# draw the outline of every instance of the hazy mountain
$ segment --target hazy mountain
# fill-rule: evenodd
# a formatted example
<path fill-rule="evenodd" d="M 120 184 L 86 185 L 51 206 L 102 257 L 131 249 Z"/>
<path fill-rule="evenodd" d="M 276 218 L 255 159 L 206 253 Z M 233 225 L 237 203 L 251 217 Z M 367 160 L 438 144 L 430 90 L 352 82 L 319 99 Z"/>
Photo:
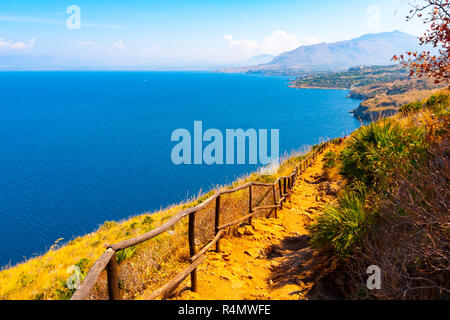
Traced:
<path fill-rule="evenodd" d="M 393 55 L 419 49 L 419 42 L 416 37 L 399 31 L 373 34 L 367 34 L 355 39 L 331 43 L 323 43 L 312 45 L 299 47 L 291 51 L 283 53 L 276 57 L 269 63 L 253 66 L 241 68 L 237 68 L 226 70 L 230 72 L 269 73 L 292 73 L 302 71 L 315 71 L 340 70 L 359 65 L 388 65 L 393 63 L 391 59 Z"/>
<path fill-rule="evenodd" d="M 265 64 L 271 62 L 274 58 L 275 56 L 267 54 L 263 54 L 261 55 L 255 56 L 244 62 L 245 65 L 252 65 Z"/>
<path fill-rule="evenodd" d="M 218 69 L 235 68 L 266 63 L 272 61 L 274 56 L 266 54 L 253 57 L 247 60 L 231 63 L 223 63 L 199 61 L 187 62 L 155 62 L 143 64 L 129 65 L 113 65 L 100 61 L 90 61 L 78 59 L 74 57 L 69 58 L 45 55 L 18 54 L 14 55 L 0 55 L 0 71 L 9 70 L 146 70 L 151 71 L 155 70 L 162 71 L 188 71 L 192 70 L 201 71 L 213 71 Z"/>

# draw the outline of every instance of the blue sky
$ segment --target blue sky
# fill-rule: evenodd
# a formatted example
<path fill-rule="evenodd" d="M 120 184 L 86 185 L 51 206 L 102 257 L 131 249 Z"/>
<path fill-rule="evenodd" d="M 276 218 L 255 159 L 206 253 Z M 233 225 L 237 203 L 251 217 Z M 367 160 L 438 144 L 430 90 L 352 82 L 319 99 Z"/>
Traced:
<path fill-rule="evenodd" d="M 348 0 L 336 1 L 272 0 L 268 1 L 208 0 L 183 1 L 173 0 L 156 1 L 148 0 L 121 1 L 101 0 L 43 0 L 35 1 L 1 0 L 0 5 L 0 56 L 54 57 L 67 64 L 95 65 L 155 65 L 224 64 L 242 61 L 259 54 L 269 54 L 276 55 L 284 51 L 291 50 L 300 45 L 351 39 L 367 33 L 399 30 L 415 35 L 423 34 L 424 28 L 420 21 L 406 22 L 405 18 L 409 9 L 407 2 L 400 0 Z M 71 5 L 76 5 L 80 10 L 80 29 L 67 29 L 66 20 L 71 16 L 66 9 Z"/>

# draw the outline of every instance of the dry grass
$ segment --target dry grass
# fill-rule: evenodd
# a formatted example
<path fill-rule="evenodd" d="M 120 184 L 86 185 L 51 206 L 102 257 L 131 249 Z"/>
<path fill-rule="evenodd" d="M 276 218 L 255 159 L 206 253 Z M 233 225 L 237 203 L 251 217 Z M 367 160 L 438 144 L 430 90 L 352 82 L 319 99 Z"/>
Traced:
<path fill-rule="evenodd" d="M 114 243 L 137 236 L 157 227 L 181 210 L 197 205 L 213 194 L 214 190 L 190 200 L 155 213 L 147 213 L 119 222 L 105 222 L 97 231 L 77 238 L 64 245 L 56 245 L 46 254 L 0 271 L 0 299 L 69 299 L 74 291 L 67 288 L 66 281 L 69 276 L 68 268 L 76 264 L 80 266 L 84 275 L 104 251 L 106 245 Z M 124 299 L 132 299 L 147 291 L 160 286 L 172 277 L 182 268 L 188 265 L 187 228 L 187 219 L 183 219 L 169 231 L 151 240 L 133 247 L 122 254 L 122 259 L 119 263 L 119 281 L 120 293 Z M 290 174 L 301 159 L 307 148 L 285 156 L 280 165 L 262 170 L 240 178 L 230 186 L 218 186 L 216 190 L 223 188 L 231 188 L 249 181 L 274 182 L 278 177 Z M 227 223 L 245 215 L 248 209 L 248 189 L 236 193 L 224 195 L 221 200 L 221 223 Z M 196 232 L 200 246 L 212 239 L 214 233 L 213 229 L 215 204 L 213 202 L 197 213 Z M 273 200 L 272 188 L 264 187 L 253 187 L 253 206 L 271 204 Z M 104 299 L 108 297 L 106 286 L 106 276 L 103 272 L 91 294 L 91 299 Z M 260 215 L 271 213 L 267 210 L 261 210 Z M 279 190 L 277 186 L 276 191 L 278 201 Z"/>
<path fill-rule="evenodd" d="M 413 154 L 408 159 L 412 165 L 398 163 L 393 172 L 384 178 L 385 182 L 369 193 L 366 202 L 370 204 L 366 213 L 376 213 L 376 222 L 371 224 L 361 243 L 355 246 L 353 252 L 344 259 L 333 257 L 329 259 L 337 261 L 338 271 L 333 274 L 337 277 L 345 275 L 346 280 L 343 289 L 347 297 L 359 299 L 450 299 L 450 211 L 448 207 L 449 199 L 450 145 L 449 138 L 450 119 L 448 113 L 433 114 L 433 110 L 424 108 L 418 111 L 396 116 L 391 119 L 404 128 L 416 128 L 421 127 L 426 129 L 426 135 L 423 142 L 426 147 L 426 153 Z M 369 265 L 376 265 L 380 267 L 382 277 L 380 290 L 368 290 L 366 286 L 367 275 L 366 270 Z"/>
<path fill-rule="evenodd" d="M 391 183 L 388 197 L 381 204 L 379 221 L 376 227 L 376 236 L 367 238 L 364 244 L 356 251 L 347 267 L 346 271 L 349 276 L 352 290 L 360 294 L 365 292 L 363 276 L 368 265 L 374 264 L 380 266 L 382 273 L 382 288 L 370 294 L 379 299 L 450 299 L 450 212 L 448 205 L 450 201 L 448 184 L 450 168 L 449 119 L 447 118 L 431 127 L 429 137 L 431 144 L 428 158 L 418 170 L 410 171 L 402 171 L 400 167 Z M 446 130 L 445 134 L 436 139 L 435 130 Z"/>
<path fill-rule="evenodd" d="M 402 94 L 396 95 L 380 95 L 362 102 L 361 105 L 367 107 L 369 112 L 380 112 L 392 109 L 397 110 L 404 104 L 408 103 L 412 101 L 418 101 L 424 99 L 437 92 L 441 89 L 426 89 L 424 90 L 412 90 Z"/>

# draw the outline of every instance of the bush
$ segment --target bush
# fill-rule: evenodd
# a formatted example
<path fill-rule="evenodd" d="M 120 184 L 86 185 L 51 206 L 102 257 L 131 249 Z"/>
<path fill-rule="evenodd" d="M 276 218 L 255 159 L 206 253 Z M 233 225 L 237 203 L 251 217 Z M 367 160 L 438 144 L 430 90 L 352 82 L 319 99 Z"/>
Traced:
<path fill-rule="evenodd" d="M 440 113 L 449 108 L 449 97 L 447 94 L 443 93 L 439 93 L 434 95 L 433 95 L 426 101 L 425 106 L 426 107 L 436 113 Z"/>
<path fill-rule="evenodd" d="M 362 184 L 357 184 L 356 190 L 346 190 L 340 198 L 337 205 L 330 205 L 326 206 L 322 214 L 317 221 L 308 227 L 311 233 L 311 244 L 316 248 L 321 249 L 330 248 L 335 253 L 343 257 L 352 252 L 354 248 L 362 239 L 362 237 L 371 221 L 371 215 L 366 213 L 365 208 L 365 199 L 366 195 L 365 188 Z"/>
<path fill-rule="evenodd" d="M 324 156 L 324 167 L 325 169 L 334 167 L 336 165 L 337 157 L 338 157 L 336 153 L 332 151 L 328 151 Z"/>
<path fill-rule="evenodd" d="M 419 101 L 415 101 L 417 102 L 411 102 L 401 106 L 399 111 L 404 115 L 415 112 L 421 109 L 422 105 L 423 104 Z"/>
<path fill-rule="evenodd" d="M 126 248 L 117 252 L 116 255 L 117 259 L 117 263 L 119 264 L 124 261 L 132 257 L 136 252 L 136 248 L 135 246 L 131 246 L 131 247 Z"/>
<path fill-rule="evenodd" d="M 381 280 L 382 284 L 381 289 L 372 291 L 373 295 L 379 299 L 450 299 L 450 271 L 449 266 L 450 248 L 449 244 L 450 226 L 450 217 L 448 205 L 450 200 L 448 172 L 450 172 L 450 149 L 447 120 L 443 125 L 446 129 L 446 134 L 428 150 L 429 156 L 417 170 L 407 170 L 396 175 L 391 184 L 391 191 L 381 199 L 376 227 L 373 234 L 369 232 L 363 246 L 357 247 L 352 256 L 353 263 L 346 263 L 343 272 L 349 276 L 348 287 L 350 292 L 357 292 L 364 287 L 367 276 L 365 272 L 368 265 L 374 264 L 382 268 Z"/>
<path fill-rule="evenodd" d="M 425 139 L 425 132 L 423 128 L 417 127 L 404 127 L 390 119 L 384 119 L 358 129 L 352 136 L 349 145 L 341 152 L 340 159 L 342 163 L 341 173 L 351 180 L 357 180 L 362 182 L 367 186 L 372 186 L 377 187 L 392 175 L 398 165 L 409 166 L 415 161 L 411 154 L 419 154 L 425 150 L 424 137 Z"/>

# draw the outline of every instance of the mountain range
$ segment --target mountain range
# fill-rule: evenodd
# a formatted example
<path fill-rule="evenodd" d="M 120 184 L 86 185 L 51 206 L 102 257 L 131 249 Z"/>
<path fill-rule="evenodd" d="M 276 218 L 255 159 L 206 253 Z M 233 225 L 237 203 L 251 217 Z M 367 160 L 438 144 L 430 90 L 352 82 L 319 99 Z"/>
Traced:
<path fill-rule="evenodd" d="M 415 51 L 419 50 L 419 40 L 414 36 L 397 30 L 392 32 L 377 33 L 367 34 L 354 39 L 332 43 L 322 43 L 305 46 L 301 46 L 291 51 L 283 53 L 273 58 L 273 60 L 267 63 L 243 67 L 225 69 L 221 72 L 238 73 L 288 74 L 297 74 L 302 72 L 325 71 L 338 71 L 361 65 L 386 65 L 393 64 L 391 58 L 395 55 L 401 54 L 407 51 Z"/>

